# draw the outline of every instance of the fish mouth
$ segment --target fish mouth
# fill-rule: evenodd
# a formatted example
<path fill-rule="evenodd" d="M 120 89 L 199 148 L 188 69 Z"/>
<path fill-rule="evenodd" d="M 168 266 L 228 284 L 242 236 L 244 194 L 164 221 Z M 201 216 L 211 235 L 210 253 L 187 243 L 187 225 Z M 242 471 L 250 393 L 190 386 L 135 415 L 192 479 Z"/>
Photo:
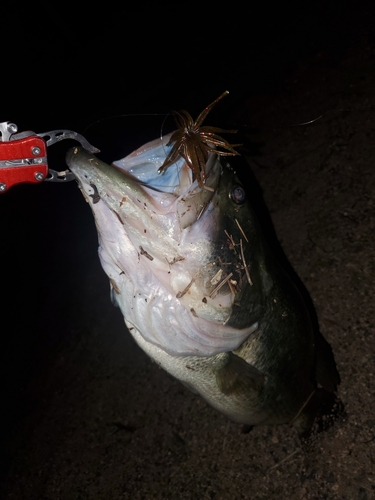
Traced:
<path fill-rule="evenodd" d="M 206 166 L 206 180 L 204 186 L 199 186 L 198 181 L 192 178 L 192 172 L 182 157 L 174 165 L 159 174 L 159 170 L 171 148 L 167 145 L 172 134 L 168 134 L 162 138 L 149 142 L 129 155 L 108 165 L 81 148 L 74 148 L 67 155 L 67 163 L 79 182 L 82 191 L 85 197 L 97 201 L 102 197 L 118 198 L 121 190 L 122 197 L 136 205 L 142 203 L 152 207 L 154 213 L 164 217 L 170 214 L 177 214 L 179 230 L 182 231 L 200 219 L 208 207 L 218 187 L 222 167 L 216 156 L 210 153 Z"/>
<path fill-rule="evenodd" d="M 220 211 L 215 198 L 220 181 L 222 167 L 215 155 L 211 154 L 206 164 L 206 182 L 202 187 L 192 177 L 192 173 L 182 158 L 162 174 L 158 173 L 168 151 L 169 136 L 148 143 L 126 157 L 108 165 L 82 148 L 73 148 L 68 152 L 66 160 L 69 167 L 76 177 L 82 193 L 92 209 L 97 225 L 99 236 L 109 232 L 110 221 L 105 228 L 102 220 L 104 212 L 109 222 L 109 211 L 117 218 L 123 231 L 140 254 L 158 262 L 161 268 L 163 262 L 170 266 L 177 262 L 189 260 L 191 265 L 199 269 L 210 264 L 211 243 L 215 238 Z M 183 250 L 189 245 L 199 250 L 195 258 L 187 258 Z M 188 284 L 176 290 L 177 295 L 183 296 Z M 189 283 L 196 279 L 197 270 L 190 272 L 191 277 Z"/>
<path fill-rule="evenodd" d="M 206 164 L 206 181 L 202 187 L 193 179 L 183 160 L 179 160 L 162 175 L 157 172 L 165 157 L 169 136 L 149 143 L 125 158 L 108 165 L 81 148 L 73 148 L 68 152 L 66 160 L 69 167 L 76 177 L 80 188 L 94 215 L 99 237 L 99 256 L 103 267 L 110 280 L 112 289 L 129 328 L 136 328 L 146 340 L 174 355 L 212 355 L 237 348 L 258 325 L 254 324 L 242 329 L 236 329 L 227 324 L 232 314 L 235 295 L 225 286 L 213 294 L 217 274 L 215 248 L 221 211 L 218 194 L 223 168 L 216 155 L 211 154 Z"/>
<path fill-rule="evenodd" d="M 160 173 L 160 169 L 171 147 L 169 143 L 172 133 L 162 138 L 149 142 L 126 157 L 112 163 L 115 168 L 134 179 L 152 202 L 156 210 L 161 214 L 176 212 L 178 216 L 180 229 L 184 229 L 198 220 L 207 208 L 218 186 L 221 170 L 221 165 L 214 154 L 210 154 L 206 166 L 206 183 L 201 187 L 197 180 L 193 178 L 192 172 L 182 157 L 169 168 Z"/>

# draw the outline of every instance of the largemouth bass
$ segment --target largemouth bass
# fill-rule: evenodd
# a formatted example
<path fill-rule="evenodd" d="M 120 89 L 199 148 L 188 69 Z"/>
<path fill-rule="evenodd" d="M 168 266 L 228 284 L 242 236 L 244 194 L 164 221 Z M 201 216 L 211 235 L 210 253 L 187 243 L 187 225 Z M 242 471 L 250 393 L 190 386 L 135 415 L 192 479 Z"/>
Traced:
<path fill-rule="evenodd" d="M 329 347 L 319 333 L 314 331 L 309 313 L 298 289 L 280 266 L 269 249 L 242 185 L 227 159 L 210 151 L 205 164 L 204 179 L 195 178 L 187 161 L 180 155 L 166 170 L 161 168 L 172 147 L 168 136 L 148 143 L 125 158 L 108 165 L 83 149 L 74 148 L 67 154 L 67 163 L 78 180 L 79 186 L 94 215 L 99 239 L 99 256 L 104 270 L 109 277 L 112 296 L 120 308 L 129 331 L 142 349 L 163 368 L 233 421 L 248 425 L 294 423 L 301 436 L 308 431 L 321 401 L 335 391 L 339 379 Z"/>

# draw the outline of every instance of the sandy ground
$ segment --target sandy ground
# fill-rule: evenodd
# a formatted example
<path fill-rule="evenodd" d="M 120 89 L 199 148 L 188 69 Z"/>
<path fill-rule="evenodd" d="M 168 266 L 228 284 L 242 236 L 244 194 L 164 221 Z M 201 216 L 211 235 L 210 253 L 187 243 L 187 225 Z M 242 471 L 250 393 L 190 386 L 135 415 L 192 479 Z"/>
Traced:
<path fill-rule="evenodd" d="M 1 450 L 2 471 L 0 497 L 8 500 L 141 499 L 197 499 L 228 500 L 233 499 L 368 500 L 375 499 L 375 385 L 374 381 L 375 179 L 374 161 L 375 107 L 374 39 L 369 31 L 333 57 L 329 51 L 318 50 L 286 74 L 278 88 L 246 96 L 230 111 L 230 119 L 244 125 L 250 145 L 247 158 L 284 253 L 312 298 L 322 333 L 331 345 L 341 378 L 339 393 L 347 414 L 325 432 L 313 437 L 308 447 L 302 447 L 293 429 L 288 426 L 256 428 L 247 435 L 151 362 L 127 334 L 121 315 L 110 303 L 108 284 L 97 257 L 97 240 L 92 216 L 76 185 L 20 186 L 0 200 L 2 210 L 11 215 L 3 219 L 2 255 L 11 263 L 2 270 L 8 296 L 1 315 L 13 319 L 5 342 Z M 307 126 L 293 126 L 322 116 L 319 120 Z M 41 203 L 34 205 L 37 192 Z"/>

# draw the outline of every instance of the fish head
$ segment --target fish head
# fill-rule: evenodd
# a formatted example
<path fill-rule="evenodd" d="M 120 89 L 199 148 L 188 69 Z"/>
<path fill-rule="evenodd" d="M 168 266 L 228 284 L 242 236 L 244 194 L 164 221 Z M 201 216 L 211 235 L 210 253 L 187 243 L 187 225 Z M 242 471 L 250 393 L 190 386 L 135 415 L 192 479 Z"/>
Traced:
<path fill-rule="evenodd" d="M 263 272 L 262 244 L 252 209 L 248 202 L 244 188 L 226 159 L 210 153 L 206 162 L 205 181 L 201 186 L 182 157 L 164 171 L 159 173 L 168 152 L 170 136 L 146 144 L 126 157 L 108 165 L 83 149 L 75 148 L 68 153 L 67 162 L 78 181 L 80 188 L 94 215 L 99 239 L 99 255 L 103 269 L 109 277 L 112 290 L 130 331 L 135 328 L 145 340 L 173 355 L 208 356 L 235 349 L 256 329 L 263 309 L 264 289 L 270 286 Z"/>

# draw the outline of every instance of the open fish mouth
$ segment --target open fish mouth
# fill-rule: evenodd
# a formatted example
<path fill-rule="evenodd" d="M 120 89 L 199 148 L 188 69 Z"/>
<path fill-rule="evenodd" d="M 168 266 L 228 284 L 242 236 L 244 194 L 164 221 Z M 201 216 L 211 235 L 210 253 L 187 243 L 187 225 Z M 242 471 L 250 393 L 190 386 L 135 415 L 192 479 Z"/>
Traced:
<path fill-rule="evenodd" d="M 206 183 L 201 187 L 197 179 L 193 179 L 192 172 L 182 157 L 173 164 L 173 168 L 169 168 L 160 173 L 160 169 L 171 148 L 168 144 L 172 133 L 160 139 L 151 141 L 124 158 L 113 162 L 112 165 L 133 178 L 143 189 L 159 214 L 177 213 L 180 229 L 184 229 L 200 218 L 207 207 L 217 187 L 220 177 L 221 165 L 216 161 L 216 156 L 211 154 L 206 164 Z"/>
<path fill-rule="evenodd" d="M 109 277 L 113 294 L 130 329 L 134 328 L 148 341 L 173 355 L 189 355 L 208 356 L 235 349 L 257 328 L 257 313 L 250 317 L 238 312 L 245 289 L 249 286 L 245 258 L 249 250 L 240 234 L 240 230 L 234 223 L 235 218 L 240 219 L 241 204 L 231 202 L 227 187 L 233 183 L 234 174 L 211 152 L 206 163 L 205 184 L 199 185 L 182 157 L 162 174 L 158 173 L 168 153 L 168 136 L 146 144 L 128 156 L 108 165 L 83 149 L 73 148 L 67 155 L 68 165 L 77 178 L 81 191 L 93 210 L 99 237 L 99 254 L 102 266 Z M 237 216 L 228 216 L 228 204 L 234 205 Z M 239 236 L 233 236 L 234 226 Z M 226 227 L 229 220 L 233 227 Z"/>

